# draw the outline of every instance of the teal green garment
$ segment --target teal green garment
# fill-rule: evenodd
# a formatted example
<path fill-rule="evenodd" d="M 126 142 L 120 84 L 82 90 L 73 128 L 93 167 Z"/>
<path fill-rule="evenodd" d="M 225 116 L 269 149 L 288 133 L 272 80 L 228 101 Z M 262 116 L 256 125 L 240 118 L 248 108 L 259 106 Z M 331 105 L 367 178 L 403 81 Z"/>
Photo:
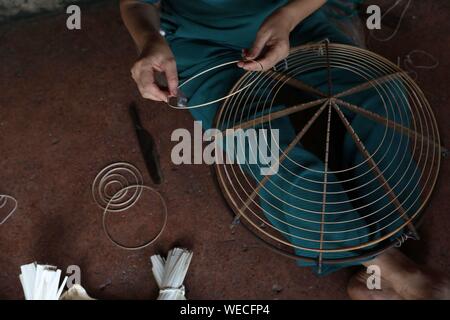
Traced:
<path fill-rule="evenodd" d="M 176 58 L 181 83 L 202 71 L 217 65 L 240 58 L 242 49 L 251 47 L 258 29 L 266 17 L 288 1 L 282 0 L 194 0 L 190 1 L 162 0 L 162 28 Z M 260 204 L 271 223 L 286 232 L 285 237 L 292 243 L 299 246 L 318 248 L 321 221 L 319 215 L 312 212 L 322 212 L 322 199 L 323 185 L 314 181 L 324 181 L 323 173 L 303 169 L 296 164 L 322 172 L 325 166 L 319 158 L 299 144 L 289 154 L 290 159 L 283 162 L 284 167 L 273 177 L 259 193 Z M 352 172 L 357 179 L 357 185 L 366 185 L 350 196 L 362 199 L 357 211 L 348 201 L 346 193 L 337 193 L 344 189 L 334 174 L 328 174 L 329 187 L 326 201 L 334 203 L 327 206 L 326 212 L 344 212 L 340 215 L 326 215 L 324 231 L 328 240 L 343 240 L 339 231 L 352 229 L 352 240 L 346 241 L 345 246 L 352 246 L 379 237 L 377 221 L 384 216 L 383 223 L 387 225 L 386 232 L 397 228 L 401 221 L 396 214 L 389 214 L 394 208 L 386 194 L 370 171 L 369 165 L 361 165 Z M 409 142 L 405 137 L 362 117 L 345 111 L 347 117 L 385 175 L 407 211 L 417 208 L 418 191 L 407 189 L 410 179 L 419 180 L 419 172 L 410 155 L 397 151 L 408 146 Z M 188 105 L 201 104 L 226 95 L 244 72 L 236 66 L 213 71 L 183 87 L 183 92 L 188 98 Z M 350 40 L 333 25 L 322 10 L 318 10 L 294 29 L 291 35 L 291 46 L 328 39 L 335 43 L 351 44 Z M 381 109 L 380 97 L 372 90 L 347 98 L 349 102 L 357 104 L 381 115 L 393 117 L 405 126 L 409 126 L 409 112 L 399 110 L 397 114 L 388 114 Z M 340 161 L 347 166 L 352 166 L 363 161 L 350 135 L 346 134 L 341 142 L 343 150 Z M 288 117 L 271 121 L 271 127 L 280 129 L 280 149 L 284 150 L 296 135 Z M 190 111 L 196 120 L 202 120 L 204 129 L 212 127 L 220 103 Z M 343 74 L 337 78 L 341 80 L 332 87 L 336 93 L 363 82 L 352 74 L 339 71 Z M 300 79 L 326 92 L 326 75 L 314 71 Z M 323 254 L 324 259 L 359 256 L 363 251 Z M 255 165 L 241 165 L 244 171 L 259 181 L 263 178 Z M 296 249 L 297 255 L 317 259 L 317 253 Z M 326 265 L 322 269 L 323 275 L 346 265 Z M 299 260 L 300 265 L 316 268 L 317 264 Z M 339 216 L 339 220 L 352 221 L 344 224 L 332 224 Z M 371 212 L 377 212 L 363 221 L 361 216 Z M 401 98 L 402 91 L 400 86 L 395 94 Z M 382 138 L 387 142 L 377 149 Z M 392 144 L 399 148 L 388 148 Z M 312 242 L 302 238 L 317 240 Z M 326 248 L 334 248 L 332 243 Z"/>

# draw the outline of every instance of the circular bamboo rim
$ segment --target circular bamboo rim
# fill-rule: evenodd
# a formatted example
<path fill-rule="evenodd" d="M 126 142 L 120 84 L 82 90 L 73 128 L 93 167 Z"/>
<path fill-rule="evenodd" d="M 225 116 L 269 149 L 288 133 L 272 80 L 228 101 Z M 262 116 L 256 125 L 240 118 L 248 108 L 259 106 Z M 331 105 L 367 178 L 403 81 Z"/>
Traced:
<path fill-rule="evenodd" d="M 237 166 L 226 164 L 215 164 L 216 179 L 223 195 L 235 215 L 247 229 L 271 248 L 287 256 L 308 261 L 330 264 L 350 262 L 376 255 L 391 246 L 400 244 L 410 237 L 417 237 L 416 228 L 435 186 L 440 168 L 441 145 L 436 120 L 429 104 L 422 91 L 406 72 L 388 60 L 372 52 L 356 47 L 325 42 L 292 48 L 288 58 L 277 65 L 274 69 L 263 73 L 248 72 L 242 76 L 232 89 L 229 97 L 217 113 L 215 126 L 225 134 L 226 129 L 245 129 L 257 126 L 270 130 L 273 120 L 309 109 L 317 111 L 297 134 L 293 142 L 280 152 L 279 167 L 293 174 L 283 163 L 286 159 L 303 170 L 323 174 L 324 180 L 316 181 L 298 176 L 309 184 L 314 183 L 321 184 L 323 192 L 307 189 L 286 180 L 274 187 L 282 191 L 284 185 L 322 195 L 321 212 L 298 207 L 279 198 L 283 205 L 295 209 L 296 215 L 284 212 L 287 216 L 320 226 L 320 230 L 309 230 L 281 220 L 274 216 L 270 217 L 281 225 L 299 230 L 294 235 L 273 225 L 267 217 L 271 213 L 264 210 L 258 197 L 259 191 L 271 192 L 266 187 L 272 176 L 265 176 L 260 182 L 243 170 L 248 163 Z M 289 153 L 300 141 L 321 114 L 328 112 L 327 129 L 325 143 L 324 170 L 308 168 L 288 157 Z M 336 113 L 364 159 L 359 163 L 340 170 L 330 170 L 328 160 L 331 126 L 331 113 Z M 328 197 L 336 194 L 354 192 L 363 187 L 356 182 L 367 174 L 371 176 L 369 183 L 376 181 L 383 190 L 385 195 L 371 202 L 363 201 L 371 194 L 347 199 L 353 209 L 369 212 L 349 221 L 341 219 L 349 210 L 328 212 L 326 207 L 344 202 L 327 201 Z M 368 119 L 385 126 L 384 134 L 377 148 L 371 152 L 367 150 L 342 110 Z M 371 111 L 365 106 L 359 106 L 346 101 L 349 96 L 367 90 L 375 90 L 383 106 L 386 116 Z M 280 110 L 272 110 L 286 87 L 293 88 L 315 98 Z M 419 175 L 419 181 L 415 182 L 412 175 L 407 177 L 405 172 L 398 172 L 399 165 L 381 153 L 381 147 L 388 145 L 403 161 L 407 152 L 412 154 L 406 168 Z M 362 82 L 342 90 L 333 90 L 333 70 L 343 70 L 359 77 Z M 325 72 L 326 93 L 301 81 L 301 75 L 312 72 Z M 326 181 L 329 174 L 348 174 L 363 165 L 367 165 L 372 169 L 347 179 L 335 181 Z M 380 216 L 381 209 L 372 212 L 370 206 L 383 199 L 389 199 L 388 206 L 393 205 L 395 209 L 370 222 L 366 219 Z M 330 240 L 327 236 L 338 233 L 343 235 L 368 227 L 370 232 L 359 237 Z M 326 231 L 324 225 L 344 225 L 357 220 L 363 224 L 360 228 Z M 335 183 L 356 183 L 355 187 L 336 192 L 327 192 L 327 187 Z M 308 246 L 292 243 L 287 237 L 314 243 Z M 414 192 L 420 193 L 409 207 L 404 206 Z M 289 193 L 289 199 L 298 198 L 305 202 L 320 203 Z M 348 253 L 348 258 L 332 258 L 334 253 Z M 395 143 L 393 131 L 400 135 L 402 143 Z M 304 214 L 321 216 L 316 220 L 305 219 Z M 404 179 L 406 186 L 397 193 L 399 182 Z M 383 161 L 387 162 L 384 172 L 376 165 Z M 387 177 L 385 172 L 391 165 L 395 173 Z M 335 216 L 335 221 L 327 221 L 327 216 Z M 349 241 L 358 242 L 353 245 L 344 245 Z M 264 203 L 278 210 L 272 203 Z M 386 230 L 395 223 L 394 230 Z M 294 253 L 295 249 L 301 250 L 302 254 Z M 393 111 L 393 117 L 389 118 L 389 111 Z M 355 207 L 354 202 L 363 204 Z M 408 148 L 402 148 L 405 142 Z M 307 236 L 315 233 L 315 237 Z"/>

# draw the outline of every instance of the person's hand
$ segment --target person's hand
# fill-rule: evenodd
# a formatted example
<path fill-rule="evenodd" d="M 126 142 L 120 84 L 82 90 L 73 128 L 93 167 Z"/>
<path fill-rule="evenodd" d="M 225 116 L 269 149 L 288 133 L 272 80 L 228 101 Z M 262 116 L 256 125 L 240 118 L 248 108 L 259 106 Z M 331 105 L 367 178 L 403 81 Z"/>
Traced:
<path fill-rule="evenodd" d="M 165 40 L 162 36 L 157 35 L 148 40 L 148 43 L 142 51 L 138 60 L 136 61 L 131 70 L 131 74 L 137 85 L 142 97 L 157 101 L 168 101 L 168 96 L 177 96 L 178 79 L 176 63 L 173 53 Z M 166 84 L 158 83 L 157 80 L 160 73 L 165 75 Z M 167 84 L 167 88 L 163 87 Z"/>
<path fill-rule="evenodd" d="M 239 62 L 238 66 L 246 70 L 255 71 L 261 71 L 261 65 L 265 71 L 269 69 L 288 56 L 290 47 L 289 39 L 289 35 L 295 25 L 294 25 L 293 20 L 288 14 L 287 10 L 280 9 L 275 12 L 266 19 L 259 29 L 252 47 L 248 52 L 244 50 L 244 61 Z"/>

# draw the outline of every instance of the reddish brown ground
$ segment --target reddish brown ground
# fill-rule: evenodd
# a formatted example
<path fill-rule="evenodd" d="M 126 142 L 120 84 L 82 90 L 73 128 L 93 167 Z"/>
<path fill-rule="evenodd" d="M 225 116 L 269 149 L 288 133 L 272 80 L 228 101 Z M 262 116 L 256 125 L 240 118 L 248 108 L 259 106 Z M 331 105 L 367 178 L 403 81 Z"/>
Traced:
<path fill-rule="evenodd" d="M 176 242 L 194 249 L 194 257 L 187 279 L 188 297 L 192 299 L 302 299 L 347 298 L 345 287 L 352 270 L 343 270 L 322 278 L 313 275 L 310 270 L 296 267 L 293 262 L 267 250 L 240 227 L 232 235 L 228 209 L 217 191 L 207 165 L 174 167 L 170 160 L 170 133 L 177 127 L 193 128 L 189 112 L 177 112 L 162 105 L 140 100 L 129 72 L 135 56 L 133 45 L 120 19 L 116 2 L 84 6 L 82 31 L 68 31 L 65 27 L 65 14 L 58 14 L 17 21 L 0 27 L 0 192 L 14 195 L 19 201 L 19 208 L 15 215 L 0 228 L 0 298 L 13 299 L 23 298 L 18 276 L 20 265 L 34 261 L 54 264 L 64 268 L 74 263 L 82 268 L 82 283 L 91 295 L 98 298 L 133 299 L 155 299 L 157 292 L 148 257 L 159 250 L 166 251 Z M 114 161 L 125 160 L 136 164 L 145 172 L 128 116 L 127 105 L 134 99 L 139 102 L 144 125 L 157 135 L 166 182 L 159 188 L 167 201 L 169 212 L 168 227 L 158 244 L 136 252 L 129 252 L 114 248 L 101 231 L 101 213 L 91 199 L 90 186 L 96 174 L 103 166 Z M 388 43 L 369 42 L 369 48 L 395 61 L 413 49 L 425 49 L 439 59 L 441 65 L 434 71 L 419 71 L 419 82 L 435 111 L 444 144 L 450 137 L 448 112 L 450 54 L 450 5 L 447 0 L 414 1 L 397 37 Z M 444 161 L 441 175 L 428 211 L 420 242 L 409 243 L 406 248 L 418 262 L 448 273 L 450 269 L 449 201 L 450 187 L 447 180 L 450 168 L 448 161 Z"/>

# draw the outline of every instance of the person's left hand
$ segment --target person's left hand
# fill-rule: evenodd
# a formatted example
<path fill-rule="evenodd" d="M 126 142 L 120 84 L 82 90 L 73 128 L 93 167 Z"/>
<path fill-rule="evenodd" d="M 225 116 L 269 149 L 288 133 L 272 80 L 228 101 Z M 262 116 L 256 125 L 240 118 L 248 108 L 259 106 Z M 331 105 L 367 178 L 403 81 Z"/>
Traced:
<path fill-rule="evenodd" d="M 287 15 L 285 10 L 280 9 L 275 12 L 266 19 L 259 29 L 252 47 L 248 52 L 244 51 L 244 61 L 239 62 L 238 66 L 246 70 L 253 71 L 261 71 L 261 65 L 264 71 L 271 68 L 280 61 L 288 56 L 290 47 L 289 39 L 289 35 L 293 27 L 292 24 L 292 19 Z"/>

